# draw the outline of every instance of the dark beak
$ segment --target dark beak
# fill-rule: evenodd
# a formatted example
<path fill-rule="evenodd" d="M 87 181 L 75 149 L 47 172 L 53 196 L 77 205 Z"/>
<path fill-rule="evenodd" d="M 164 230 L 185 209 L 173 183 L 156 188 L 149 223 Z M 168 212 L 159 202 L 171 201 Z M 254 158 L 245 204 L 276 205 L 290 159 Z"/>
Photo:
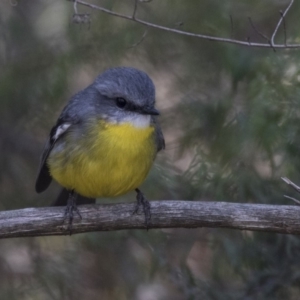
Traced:
<path fill-rule="evenodd" d="M 143 114 L 150 115 L 160 115 L 159 111 L 153 107 L 151 108 L 147 107 L 143 107 L 142 112 Z"/>

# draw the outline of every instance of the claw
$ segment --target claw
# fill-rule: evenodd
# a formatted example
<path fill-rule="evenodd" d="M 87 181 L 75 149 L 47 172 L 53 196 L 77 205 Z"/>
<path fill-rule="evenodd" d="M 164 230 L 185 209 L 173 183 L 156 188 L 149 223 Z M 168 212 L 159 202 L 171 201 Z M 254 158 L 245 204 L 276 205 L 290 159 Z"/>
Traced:
<path fill-rule="evenodd" d="M 150 203 L 145 197 L 142 192 L 138 189 L 136 189 L 137 195 L 136 197 L 137 201 L 133 214 L 137 214 L 139 210 L 140 206 L 142 206 L 145 217 L 145 224 L 148 231 L 149 227 L 149 226 L 151 218 L 151 207 Z"/>
<path fill-rule="evenodd" d="M 69 195 L 69 196 L 66 208 L 65 209 L 63 223 L 68 219 L 69 220 L 68 227 L 68 229 L 71 236 L 72 233 L 72 225 L 74 217 L 74 211 L 78 215 L 81 220 L 82 218 L 82 217 L 78 209 L 76 204 L 77 194 L 73 191 L 71 191 Z"/>

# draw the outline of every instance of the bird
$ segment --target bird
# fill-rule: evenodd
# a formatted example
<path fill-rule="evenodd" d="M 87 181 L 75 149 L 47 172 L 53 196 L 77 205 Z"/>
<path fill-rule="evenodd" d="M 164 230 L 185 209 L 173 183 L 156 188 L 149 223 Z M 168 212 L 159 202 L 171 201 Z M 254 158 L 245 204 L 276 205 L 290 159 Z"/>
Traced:
<path fill-rule="evenodd" d="M 40 193 L 46 190 L 53 179 L 61 185 L 62 189 L 54 205 L 59 206 L 65 206 L 64 220 L 69 217 L 69 228 L 71 233 L 74 211 L 82 218 L 76 204 L 90 204 L 95 203 L 95 198 L 120 196 L 135 190 L 137 200 L 134 213 L 138 212 L 141 205 L 145 216 L 145 224 L 148 229 L 151 217 L 150 204 L 139 188 L 149 172 L 158 152 L 165 148 L 165 140 L 157 118 L 160 113 L 155 107 L 155 86 L 150 77 L 143 71 L 130 67 L 116 67 L 108 69 L 96 77 L 93 83 L 72 97 L 63 109 L 56 123 L 52 128 L 42 153 L 35 188 L 36 192 Z"/>

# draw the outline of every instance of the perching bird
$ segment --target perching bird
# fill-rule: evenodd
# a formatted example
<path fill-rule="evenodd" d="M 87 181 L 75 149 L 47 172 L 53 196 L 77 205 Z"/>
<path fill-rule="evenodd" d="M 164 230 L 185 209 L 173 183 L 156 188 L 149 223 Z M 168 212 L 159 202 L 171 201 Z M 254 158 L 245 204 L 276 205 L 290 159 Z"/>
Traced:
<path fill-rule="evenodd" d="M 73 217 L 73 210 L 79 214 L 76 204 L 94 203 L 96 197 L 112 197 L 122 195 L 132 190 L 137 190 L 137 206 L 135 212 L 142 204 L 145 216 L 146 226 L 148 226 L 150 219 L 150 205 L 138 188 L 145 179 L 152 165 L 158 151 L 165 147 L 164 138 L 160 127 L 157 122 L 156 117 L 159 113 L 155 106 L 155 86 L 147 74 L 137 69 L 126 67 L 110 68 L 97 77 L 92 84 L 71 98 L 60 115 L 55 126 L 51 129 L 49 137 L 44 149 L 35 188 L 38 193 L 42 192 L 47 189 L 53 178 L 64 188 L 56 201 L 56 205 L 67 205 L 65 215 L 69 217 L 69 226 L 71 226 Z"/>

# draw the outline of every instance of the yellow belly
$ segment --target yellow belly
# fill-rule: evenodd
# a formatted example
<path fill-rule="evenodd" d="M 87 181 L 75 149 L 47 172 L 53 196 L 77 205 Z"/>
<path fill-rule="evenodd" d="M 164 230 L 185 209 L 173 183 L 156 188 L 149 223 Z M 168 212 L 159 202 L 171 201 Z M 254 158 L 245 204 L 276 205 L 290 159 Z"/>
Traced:
<path fill-rule="evenodd" d="M 145 128 L 137 128 L 128 123 L 118 124 L 112 124 L 100 122 L 94 125 L 92 130 L 87 130 L 88 134 L 80 134 L 71 132 L 62 137 L 61 139 L 51 152 L 47 161 L 51 175 L 57 182 L 67 189 L 74 190 L 82 196 L 95 198 L 98 197 L 109 197 L 121 195 L 138 187 L 144 180 L 150 169 L 156 154 L 156 147 L 154 137 L 154 129 L 152 126 Z"/>

